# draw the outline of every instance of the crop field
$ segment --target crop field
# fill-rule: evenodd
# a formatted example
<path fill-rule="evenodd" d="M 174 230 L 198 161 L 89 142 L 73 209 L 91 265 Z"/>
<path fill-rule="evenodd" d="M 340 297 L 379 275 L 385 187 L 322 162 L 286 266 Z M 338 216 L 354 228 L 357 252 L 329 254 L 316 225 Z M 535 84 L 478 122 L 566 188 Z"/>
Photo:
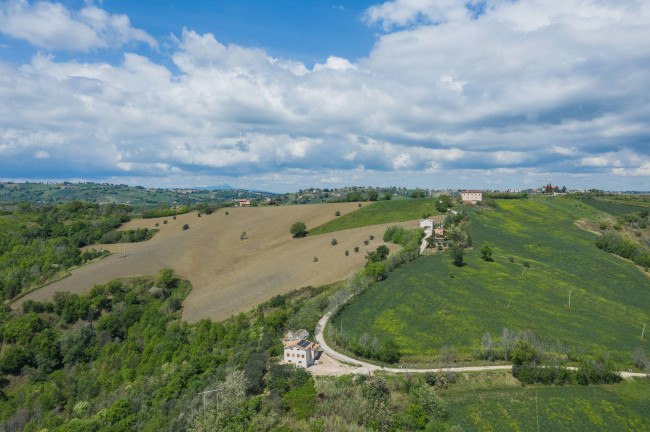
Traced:
<path fill-rule="evenodd" d="M 95 284 L 102 284 L 119 277 L 132 275 L 155 274 L 162 268 L 169 267 L 192 282 L 193 288 L 184 303 L 183 318 L 191 322 L 206 318 L 221 320 L 239 312 L 248 310 L 275 295 L 308 285 L 319 286 L 344 279 L 364 265 L 366 251 L 377 248 L 387 225 L 360 228 L 346 231 L 344 235 L 325 235 L 294 239 L 288 231 L 292 223 L 298 221 L 305 222 L 308 228 L 319 225 L 333 218 L 338 209 L 343 215 L 358 209 L 355 203 L 295 206 L 227 208 L 199 218 L 195 212 L 177 216 L 176 218 L 138 219 L 125 224 L 121 229 L 154 228 L 158 222 L 160 231 L 150 240 L 142 243 L 96 246 L 116 253 L 99 261 L 74 270 L 71 276 L 26 295 L 13 305 L 18 306 L 27 299 L 50 300 L 56 291 L 88 292 Z M 402 224 L 407 227 L 417 227 L 417 221 Z M 337 238 L 338 244 L 331 246 L 332 238 Z M 376 238 L 364 245 L 371 234 Z M 247 239 L 241 240 L 240 236 L 245 230 Z M 360 252 L 354 253 L 354 246 L 360 246 Z M 188 224 L 190 229 L 182 230 L 183 224 Z M 391 250 L 397 250 L 399 246 L 391 245 Z"/>
<path fill-rule="evenodd" d="M 582 202 L 595 208 L 599 210 L 610 214 L 614 216 L 625 214 L 629 214 L 633 213 L 638 212 L 644 209 L 646 207 L 640 206 L 632 205 L 620 202 L 615 202 L 598 199 L 582 199 Z"/>
<path fill-rule="evenodd" d="M 381 338 L 394 336 L 407 360 L 440 354 L 441 346 L 452 345 L 460 356 L 471 354 L 476 346 L 480 347 L 483 334 L 489 331 L 496 346 L 504 328 L 519 331 L 530 329 L 552 346 L 567 343 L 569 351 L 595 354 L 609 350 L 617 362 L 628 364 L 635 348 L 640 346 L 648 352 L 648 332 L 640 339 L 644 323 L 650 324 L 650 279 L 631 263 L 595 248 L 595 235 L 580 229 L 573 224 L 575 217 L 546 204 L 530 200 L 498 200 L 498 210 L 472 213 L 468 229 L 476 249 L 466 251 L 464 267 L 455 267 L 448 252 L 424 256 L 390 274 L 386 280 L 374 285 L 347 306 L 332 324 L 358 336 L 365 334 Z M 494 262 L 482 261 L 478 250 L 485 241 L 492 247 Z M 529 263 L 530 269 L 523 266 L 524 260 Z"/>
<path fill-rule="evenodd" d="M 650 384 L 641 380 L 635 380 L 631 382 L 624 381 L 619 384 L 592 386 L 506 387 L 476 390 L 462 390 L 457 392 L 452 389 L 444 398 L 449 405 L 450 414 L 449 419 L 450 424 L 458 424 L 466 431 L 560 431 L 564 430 L 581 431 L 650 431 Z"/>
<path fill-rule="evenodd" d="M 397 200 L 379 201 L 372 203 L 362 203 L 363 207 L 353 212 L 335 218 L 321 225 L 309 230 L 309 235 L 316 235 L 354 228 L 394 222 L 400 222 L 409 221 L 421 218 L 424 214 L 435 215 L 440 215 L 435 206 L 436 199 L 405 199 Z M 337 204 L 332 204 L 335 208 Z"/>

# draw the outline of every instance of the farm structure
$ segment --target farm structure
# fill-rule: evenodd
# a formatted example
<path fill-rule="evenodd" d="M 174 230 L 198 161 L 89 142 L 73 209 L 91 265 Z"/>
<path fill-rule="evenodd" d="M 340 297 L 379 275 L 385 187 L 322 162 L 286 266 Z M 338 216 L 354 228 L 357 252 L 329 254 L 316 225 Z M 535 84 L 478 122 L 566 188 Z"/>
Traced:
<path fill-rule="evenodd" d="M 426 230 L 432 230 L 434 226 L 435 222 L 433 218 L 429 217 L 430 218 L 427 218 L 420 220 L 420 228 L 424 228 Z"/>
<path fill-rule="evenodd" d="M 461 198 L 462 202 L 468 202 L 474 204 L 475 204 L 480 201 L 482 201 L 482 191 L 472 190 L 474 191 L 462 191 L 461 194 Z"/>
<path fill-rule="evenodd" d="M 284 347 L 284 361 L 299 366 L 306 368 L 313 365 L 320 355 L 319 345 L 304 339 L 294 340 L 286 343 Z"/>
<path fill-rule="evenodd" d="M 250 200 L 246 199 L 238 199 L 236 201 L 240 207 L 246 206 L 250 206 L 251 204 Z"/>

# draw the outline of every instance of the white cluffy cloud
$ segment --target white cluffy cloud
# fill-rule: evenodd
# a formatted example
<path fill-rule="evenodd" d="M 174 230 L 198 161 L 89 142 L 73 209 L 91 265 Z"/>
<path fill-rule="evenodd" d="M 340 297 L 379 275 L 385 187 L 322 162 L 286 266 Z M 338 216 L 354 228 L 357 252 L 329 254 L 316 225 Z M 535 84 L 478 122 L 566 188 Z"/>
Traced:
<path fill-rule="evenodd" d="M 140 54 L 124 53 L 120 63 L 61 61 L 48 54 L 36 54 L 28 64 L 15 67 L 0 62 L 0 172 L 9 177 L 53 177 L 150 179 L 147 184 L 175 181 L 184 185 L 216 175 L 242 185 L 260 182 L 306 185 L 340 179 L 347 184 L 405 184 L 426 186 L 477 187 L 482 185 L 533 186 L 549 182 L 624 189 L 649 189 L 650 95 L 650 5 L 643 1 L 564 0 L 488 1 L 477 14 L 463 2 L 396 0 L 367 10 L 368 22 L 399 29 L 380 36 L 368 56 L 355 61 L 333 56 L 310 69 L 296 60 L 272 58 L 265 50 L 221 43 L 212 35 L 184 29 L 171 48 L 172 69 Z M 108 43 L 106 35 L 115 31 L 114 15 L 97 13 L 94 22 L 86 8 L 74 13 L 52 2 L 66 18 L 98 36 L 86 49 Z M 36 16 L 41 3 L 30 4 L 9 3 Z M 143 40 L 131 35 L 120 42 Z M 1 9 L 6 20 L 7 3 Z"/>
<path fill-rule="evenodd" d="M 120 14 L 111 14 L 93 5 L 89 5 L 77 11 L 72 11 L 60 3 L 42 1 L 30 3 L 26 0 L 11 0 L 0 4 L 0 32 L 19 39 L 24 39 L 34 46 L 51 50 L 72 50 L 87 51 L 94 48 L 118 47 L 133 42 L 145 43 L 152 47 L 157 47 L 157 41 L 144 31 L 132 27 L 128 16 Z"/>

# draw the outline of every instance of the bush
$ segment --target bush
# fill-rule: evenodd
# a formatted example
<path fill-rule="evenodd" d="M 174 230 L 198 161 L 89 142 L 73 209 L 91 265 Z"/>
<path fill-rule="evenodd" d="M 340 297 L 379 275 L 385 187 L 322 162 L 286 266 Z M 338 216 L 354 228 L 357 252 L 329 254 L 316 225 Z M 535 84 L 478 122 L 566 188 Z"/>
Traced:
<path fill-rule="evenodd" d="M 336 215 L 337 217 L 341 215 L 340 211 L 336 211 L 335 213 L 335 217 Z"/>
<path fill-rule="evenodd" d="M 318 262 L 318 257 L 314 256 L 313 261 L 314 262 Z"/>
<path fill-rule="evenodd" d="M 336 239 L 335 238 L 331 240 L 331 245 L 333 246 L 337 244 L 338 243 Z"/>
<path fill-rule="evenodd" d="M 305 236 L 307 233 L 306 229 L 306 225 L 302 222 L 296 222 L 291 226 L 290 231 L 291 235 L 292 234 L 294 238 L 301 237 Z"/>
<path fill-rule="evenodd" d="M 345 256 L 348 256 L 349 254 L 349 250 L 346 250 L 345 252 Z"/>
<path fill-rule="evenodd" d="M 354 247 L 354 252 L 357 253 L 359 252 L 360 248 L 357 246 Z"/>
<path fill-rule="evenodd" d="M 182 228 L 183 230 L 187 230 L 189 229 L 189 225 L 188 224 L 184 224 Z"/>

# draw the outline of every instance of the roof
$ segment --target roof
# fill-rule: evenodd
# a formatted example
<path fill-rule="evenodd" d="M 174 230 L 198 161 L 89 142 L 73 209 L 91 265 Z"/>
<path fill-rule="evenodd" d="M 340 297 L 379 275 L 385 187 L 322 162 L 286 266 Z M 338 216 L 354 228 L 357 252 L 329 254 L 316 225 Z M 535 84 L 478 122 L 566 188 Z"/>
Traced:
<path fill-rule="evenodd" d="M 291 341 L 285 344 L 285 349 L 295 347 L 300 349 L 309 350 L 314 350 L 312 351 L 318 350 L 319 346 L 319 345 L 304 339 L 299 339 L 301 340 L 297 340 Z"/>
<path fill-rule="evenodd" d="M 472 190 L 470 191 L 463 191 L 460 193 L 481 193 L 484 191 Z"/>

